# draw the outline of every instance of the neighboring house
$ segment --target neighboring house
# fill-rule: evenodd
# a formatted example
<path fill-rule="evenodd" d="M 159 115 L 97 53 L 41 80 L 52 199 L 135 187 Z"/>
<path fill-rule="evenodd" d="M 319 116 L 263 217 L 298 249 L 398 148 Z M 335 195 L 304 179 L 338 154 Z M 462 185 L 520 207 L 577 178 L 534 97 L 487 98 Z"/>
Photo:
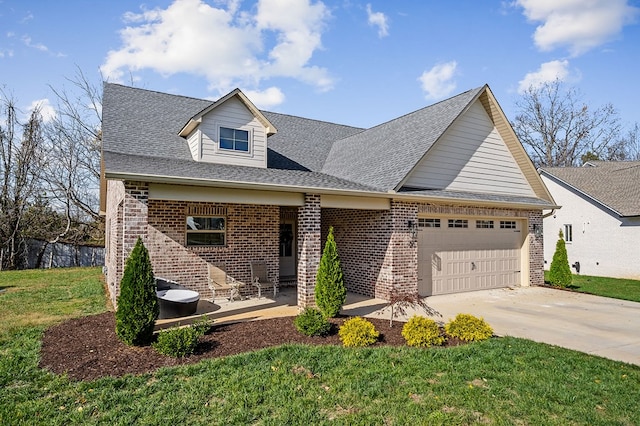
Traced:
<path fill-rule="evenodd" d="M 139 235 L 149 250 L 155 274 L 181 283 L 208 296 L 207 263 L 224 262 L 231 277 L 250 282 L 250 260 L 266 260 L 271 280 L 297 286 L 299 307 L 313 304 L 316 273 L 329 226 L 333 226 L 348 291 L 386 299 L 394 292 L 428 295 L 543 283 L 543 241 L 533 233 L 542 226 L 542 211 L 556 206 L 487 85 L 368 129 L 357 128 L 260 110 L 238 89 L 214 102 L 106 83 L 103 100 L 103 162 L 102 209 L 106 215 L 106 280 L 115 303 L 125 262 Z"/>
<path fill-rule="evenodd" d="M 544 247 L 545 269 L 549 268 L 552 260 L 559 232 L 563 232 L 570 264 L 573 268 L 573 272 L 585 275 L 640 279 L 640 161 L 619 162 L 591 161 L 581 167 L 551 168 L 540 168 L 540 175 L 554 198 L 563 207 L 544 218 Z"/>

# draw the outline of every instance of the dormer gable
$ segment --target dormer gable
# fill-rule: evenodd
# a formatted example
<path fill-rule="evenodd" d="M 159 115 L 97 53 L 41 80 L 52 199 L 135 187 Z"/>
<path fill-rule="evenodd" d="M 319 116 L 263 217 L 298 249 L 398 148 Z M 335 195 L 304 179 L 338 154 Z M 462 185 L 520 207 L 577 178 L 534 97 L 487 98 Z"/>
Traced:
<path fill-rule="evenodd" d="M 179 132 L 179 136 L 184 137 L 187 141 L 193 160 L 221 164 L 238 165 L 267 168 L 267 138 L 278 131 L 275 127 L 239 89 L 235 89 L 191 118 Z"/>

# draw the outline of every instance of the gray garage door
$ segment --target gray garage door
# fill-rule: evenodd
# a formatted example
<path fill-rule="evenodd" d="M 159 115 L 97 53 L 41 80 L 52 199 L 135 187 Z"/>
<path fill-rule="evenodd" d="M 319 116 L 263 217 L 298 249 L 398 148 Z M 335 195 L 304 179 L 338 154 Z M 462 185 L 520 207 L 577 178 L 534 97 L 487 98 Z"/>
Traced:
<path fill-rule="evenodd" d="M 514 220 L 442 218 L 420 218 L 418 237 L 418 281 L 419 293 L 424 296 L 462 292 L 520 285 L 521 250 L 523 240 L 522 221 Z"/>

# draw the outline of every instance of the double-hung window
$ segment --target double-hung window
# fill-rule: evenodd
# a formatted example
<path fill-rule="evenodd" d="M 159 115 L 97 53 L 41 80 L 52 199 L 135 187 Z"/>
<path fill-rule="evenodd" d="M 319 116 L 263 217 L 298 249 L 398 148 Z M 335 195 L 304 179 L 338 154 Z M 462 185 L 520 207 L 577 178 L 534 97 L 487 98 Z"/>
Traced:
<path fill-rule="evenodd" d="M 564 227 L 564 238 L 565 242 L 571 242 L 573 241 L 572 234 L 572 225 L 570 224 L 565 224 Z"/>
<path fill-rule="evenodd" d="M 219 127 L 220 139 L 220 149 L 243 152 L 249 152 L 249 131 L 245 130 L 235 129 L 223 127 Z"/>
<path fill-rule="evenodd" d="M 187 246 L 224 246 L 226 242 L 226 218 L 221 216 L 198 217 L 194 216 L 186 216 L 186 242 Z"/>

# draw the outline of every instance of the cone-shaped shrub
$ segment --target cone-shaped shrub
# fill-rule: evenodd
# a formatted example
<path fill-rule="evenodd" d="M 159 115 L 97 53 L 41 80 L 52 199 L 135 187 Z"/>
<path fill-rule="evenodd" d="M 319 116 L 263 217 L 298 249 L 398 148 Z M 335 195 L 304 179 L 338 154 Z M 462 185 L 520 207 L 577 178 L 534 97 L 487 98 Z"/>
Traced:
<path fill-rule="evenodd" d="M 159 314 L 159 308 L 156 293 L 156 285 L 148 252 L 139 237 L 134 248 L 126 262 L 120 286 L 120 294 L 116 314 L 116 334 L 123 342 L 129 345 L 144 345 L 149 344 L 153 335 L 154 324 Z"/>
<path fill-rule="evenodd" d="M 346 300 L 346 289 L 344 283 L 344 279 L 336 244 L 333 235 L 333 227 L 330 227 L 323 253 L 320 262 L 316 277 L 315 300 L 317 306 L 326 318 L 335 317 L 339 312 Z"/>
<path fill-rule="evenodd" d="M 560 230 L 558 239 L 550 268 L 549 278 L 549 282 L 554 285 L 562 287 L 565 287 L 571 284 L 572 280 L 572 276 L 564 239 L 562 231 Z"/>

